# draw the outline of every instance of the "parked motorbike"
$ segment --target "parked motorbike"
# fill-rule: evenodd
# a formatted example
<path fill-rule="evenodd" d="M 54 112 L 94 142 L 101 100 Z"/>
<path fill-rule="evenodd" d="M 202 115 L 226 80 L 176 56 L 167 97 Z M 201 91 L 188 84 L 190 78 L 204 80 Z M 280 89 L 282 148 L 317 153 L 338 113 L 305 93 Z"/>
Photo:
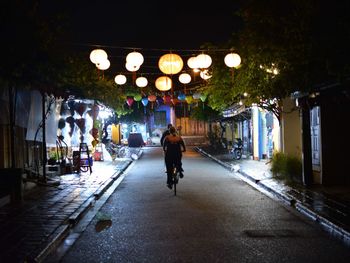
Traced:
<path fill-rule="evenodd" d="M 234 159 L 239 160 L 240 160 L 242 156 L 243 144 L 242 140 L 240 138 L 236 138 L 233 144 L 233 146 L 231 150 L 232 151 L 230 151 L 233 156 Z"/>

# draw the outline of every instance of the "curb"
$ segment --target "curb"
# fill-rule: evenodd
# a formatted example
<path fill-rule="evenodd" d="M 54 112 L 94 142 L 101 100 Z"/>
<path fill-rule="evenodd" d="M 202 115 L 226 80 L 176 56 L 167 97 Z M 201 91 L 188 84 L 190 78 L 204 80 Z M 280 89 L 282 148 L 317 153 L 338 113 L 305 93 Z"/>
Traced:
<path fill-rule="evenodd" d="M 90 196 L 68 219 L 69 225 L 74 225 L 82 218 L 85 213 L 89 210 L 96 198 L 94 196 Z"/>
<path fill-rule="evenodd" d="M 67 236 L 68 236 L 70 229 L 70 225 L 66 224 L 68 225 L 62 225 L 50 236 L 49 240 L 50 240 L 48 244 L 34 257 L 34 262 L 43 262 L 43 261 L 56 246 Z"/>
<path fill-rule="evenodd" d="M 259 180 L 256 180 L 248 174 L 240 169 L 236 172 L 243 176 L 255 185 L 261 187 L 266 191 L 272 194 L 282 201 L 286 204 L 294 208 L 299 212 L 313 221 L 319 224 L 322 228 L 328 232 L 333 236 L 339 239 L 345 243 L 345 244 L 350 246 L 350 232 L 349 232 L 340 226 L 332 222 L 326 218 L 318 214 L 314 211 L 306 206 L 300 201 L 282 192 L 278 191 Z M 231 167 L 232 166 L 222 161 L 207 153 L 201 149 L 195 146 L 194 150 L 200 153 L 205 156 L 210 158 L 220 164 L 228 170 L 232 171 Z M 260 190 L 257 186 L 256 189 Z"/>
<path fill-rule="evenodd" d="M 131 165 L 132 161 L 130 161 L 125 165 L 118 171 L 112 174 L 110 179 L 106 180 L 106 182 L 99 187 L 80 207 L 67 218 L 67 224 L 59 226 L 55 232 L 51 234 L 48 240 L 48 244 L 38 253 L 33 257 L 36 262 L 43 262 L 48 255 L 61 243 L 64 238 L 68 236 L 71 228 L 79 222 L 79 221 L 86 213 L 92 206 L 93 202 L 101 197 L 105 191 L 107 191 L 110 186 L 119 178 L 121 174 L 123 174 L 126 169 Z"/>
<path fill-rule="evenodd" d="M 339 239 L 349 246 L 350 246 L 350 232 L 346 230 L 340 226 L 332 222 L 326 218 L 318 214 L 310 209 L 304 205 L 299 201 L 298 200 L 295 206 L 296 210 L 308 217 L 312 219 L 314 221 L 321 225 L 321 227 L 331 234 L 333 236 Z"/>
<path fill-rule="evenodd" d="M 255 184 L 261 187 L 265 190 L 272 194 L 283 201 L 286 204 L 292 206 L 295 204 L 296 200 L 291 197 L 290 196 L 280 192 L 263 183 L 262 181 L 253 179 L 251 176 L 240 169 L 236 172 L 245 177 Z"/>

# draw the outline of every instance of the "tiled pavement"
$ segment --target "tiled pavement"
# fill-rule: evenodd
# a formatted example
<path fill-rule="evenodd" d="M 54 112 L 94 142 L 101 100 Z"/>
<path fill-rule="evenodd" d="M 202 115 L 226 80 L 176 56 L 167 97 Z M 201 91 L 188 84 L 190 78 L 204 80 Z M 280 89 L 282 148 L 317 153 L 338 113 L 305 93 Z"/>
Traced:
<path fill-rule="evenodd" d="M 118 159 L 114 161 L 94 162 L 92 169 L 92 173 L 71 174 L 59 176 L 60 185 L 56 186 L 47 186 L 41 185 L 33 188 L 25 193 L 21 204 L 15 205 L 6 205 L 0 208 L 0 262 L 40 262 L 49 251 L 51 247 L 67 234 L 69 230 L 89 208 L 115 180 L 128 166 L 132 161 L 129 159 Z"/>
<path fill-rule="evenodd" d="M 301 185 L 296 184 L 292 186 L 288 185 L 280 180 L 276 180 L 272 175 L 270 171 L 270 165 L 266 161 L 256 161 L 248 159 L 235 160 L 228 154 L 217 154 L 206 152 L 206 148 L 196 147 L 195 149 L 204 155 L 212 159 L 228 169 L 237 173 L 248 183 L 262 191 L 277 198 L 287 204 L 291 206 L 314 221 L 320 224 L 322 228 L 343 241 L 350 246 L 350 186 L 334 186 L 330 187 L 318 186 L 305 187 Z"/>

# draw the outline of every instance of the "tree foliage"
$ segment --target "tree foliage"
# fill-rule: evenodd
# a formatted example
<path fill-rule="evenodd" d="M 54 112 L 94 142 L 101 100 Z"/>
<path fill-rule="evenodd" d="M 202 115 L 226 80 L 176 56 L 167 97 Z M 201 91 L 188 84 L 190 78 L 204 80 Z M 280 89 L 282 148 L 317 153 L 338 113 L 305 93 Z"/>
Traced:
<path fill-rule="evenodd" d="M 242 101 L 248 105 L 255 103 L 264 108 L 271 110 L 279 117 L 282 110 L 281 100 L 295 91 L 309 91 L 320 85 L 324 85 L 328 83 L 341 81 L 349 76 L 349 55 L 350 33 L 349 4 L 344 2 L 335 2 L 330 5 L 314 0 L 288 0 L 284 1 L 272 0 L 263 1 L 257 0 L 244 1 L 238 14 L 241 18 L 243 27 L 238 33 L 233 35 L 231 39 L 223 48 L 234 47 L 233 52 L 240 54 L 242 61 L 241 67 L 230 72 L 223 62 L 223 54 L 212 53 L 216 66 L 212 71 L 213 76 L 206 87 L 206 91 L 209 95 L 209 103 L 214 109 L 221 110 L 226 108 L 235 103 Z M 249 96 L 244 96 L 245 92 Z"/>
<path fill-rule="evenodd" d="M 217 118 L 220 116 L 220 112 L 217 111 L 212 109 L 211 107 L 205 106 L 200 105 L 201 103 L 197 106 L 192 108 L 191 115 L 190 115 L 192 119 L 194 119 L 204 121 L 209 121 Z"/>
<path fill-rule="evenodd" d="M 58 57 L 62 55 L 63 50 L 59 47 L 58 43 L 60 43 L 59 39 L 65 34 L 63 29 L 65 25 L 64 12 L 59 8 L 66 1 L 54 1 L 50 2 L 50 9 L 43 1 L 31 0 L 26 1 L 20 0 L 4 0 L 1 4 L 0 27 L 2 38 L 1 45 L 3 53 L 0 69 L 0 77 L 3 82 L 9 83 L 14 86 L 25 86 L 41 84 L 47 84 L 52 85 L 50 80 L 54 73 L 52 62 Z"/>
<path fill-rule="evenodd" d="M 133 122 L 137 122 L 142 123 L 146 121 L 149 116 L 149 111 L 144 112 L 143 106 L 140 106 L 140 102 L 134 102 L 132 106 L 129 109 L 128 113 L 121 116 L 120 117 L 120 121 L 129 123 Z M 128 105 L 127 107 L 124 108 L 128 108 Z"/>
<path fill-rule="evenodd" d="M 264 1 L 252 0 L 245 3 L 240 14 L 244 22 L 244 27 L 239 36 L 239 41 L 247 56 L 267 69 L 273 64 L 280 71 L 272 83 L 272 90 L 278 95 L 297 90 L 309 91 L 314 85 L 340 80 L 349 74 L 348 62 L 344 56 L 348 51 L 347 47 L 349 43 L 350 32 L 349 25 L 350 20 L 347 14 L 349 10 L 349 4 L 342 2 L 326 3 L 315 0 L 294 0 L 280 1 L 274 0 Z M 282 86 L 284 92 L 277 93 Z"/>
<path fill-rule="evenodd" d="M 124 107 L 126 96 L 108 76 L 104 77 L 102 73 L 88 60 L 89 54 L 77 51 L 67 44 L 69 37 L 70 5 L 64 0 L 54 0 L 49 2 L 34 0 L 4 0 L 1 4 L 0 28 L 1 35 L 6 37 L 1 42 L 3 52 L 2 61 L 0 65 L 0 79 L 1 89 L 9 86 L 20 88 L 38 89 L 43 92 L 63 97 L 73 96 L 79 98 L 95 99 L 112 108 L 120 115 L 128 114 L 131 110 Z"/>

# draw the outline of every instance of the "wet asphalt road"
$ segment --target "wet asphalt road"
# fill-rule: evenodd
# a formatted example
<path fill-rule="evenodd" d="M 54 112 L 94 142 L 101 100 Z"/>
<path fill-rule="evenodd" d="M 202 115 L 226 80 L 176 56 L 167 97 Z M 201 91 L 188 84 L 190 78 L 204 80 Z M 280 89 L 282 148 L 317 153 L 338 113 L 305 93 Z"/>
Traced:
<path fill-rule="evenodd" d="M 96 216 L 83 233 L 64 256 L 61 262 L 209 262 L 350 262 L 350 248 L 334 239 L 316 225 L 289 208 L 259 192 L 216 163 L 189 149 L 182 158 L 186 177 L 180 180 L 176 197 L 167 187 L 162 153 L 160 148 L 145 148 L 142 158 L 137 161 L 116 190 L 102 207 L 101 214 L 110 217 L 111 221 L 98 222 Z"/>

